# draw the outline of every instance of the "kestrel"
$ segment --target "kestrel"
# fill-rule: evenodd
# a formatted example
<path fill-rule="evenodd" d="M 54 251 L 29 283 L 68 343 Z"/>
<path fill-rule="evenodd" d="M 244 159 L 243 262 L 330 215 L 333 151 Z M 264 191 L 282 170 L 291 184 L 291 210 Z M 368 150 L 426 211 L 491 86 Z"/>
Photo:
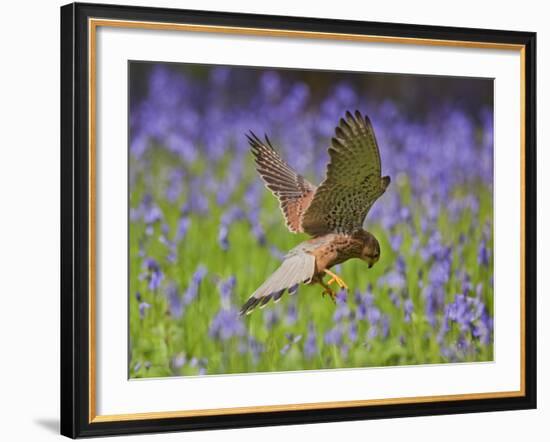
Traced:
<path fill-rule="evenodd" d="M 353 115 L 348 111 L 340 121 L 328 151 L 330 157 L 324 181 L 317 187 L 309 182 L 290 167 L 273 148 L 266 135 L 264 143 L 252 132 L 248 138 L 258 171 L 266 186 L 278 199 L 289 230 L 294 233 L 304 232 L 313 237 L 301 243 L 287 253 L 281 265 L 250 297 L 240 310 L 240 315 L 249 314 L 256 306 L 263 307 L 271 300 L 279 301 L 286 290 L 292 289 L 300 283 L 322 285 L 324 294 L 328 294 L 334 301 L 335 293 L 330 286 L 334 282 L 341 288 L 349 288 L 341 278 L 329 269 L 354 257 L 367 262 L 370 269 L 380 258 L 380 246 L 374 235 L 363 229 L 363 223 L 374 202 L 384 193 L 390 182 L 390 176 L 381 177 L 381 163 L 379 149 L 370 120 L 358 111 Z M 331 276 L 328 282 L 322 281 L 325 274 Z"/>

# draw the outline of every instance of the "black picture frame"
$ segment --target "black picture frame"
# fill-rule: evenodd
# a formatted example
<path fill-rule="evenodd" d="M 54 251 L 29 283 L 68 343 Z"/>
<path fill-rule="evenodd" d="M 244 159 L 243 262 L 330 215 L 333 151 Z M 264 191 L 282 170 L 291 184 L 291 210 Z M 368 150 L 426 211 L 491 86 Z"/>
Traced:
<path fill-rule="evenodd" d="M 61 434 L 72 438 L 122 434 L 230 428 L 432 415 L 536 408 L 536 125 L 536 33 L 525 32 L 322 19 L 139 7 L 74 3 L 61 7 L 61 273 Z M 89 367 L 89 335 L 90 331 L 89 300 L 89 207 L 90 191 L 88 178 L 90 162 L 88 149 L 89 89 L 88 79 L 89 47 L 89 33 L 88 18 L 95 18 L 170 23 L 178 23 L 263 29 L 275 29 L 321 33 L 369 35 L 454 41 L 522 45 L 524 52 L 524 242 L 524 322 L 524 396 L 428 402 L 280 411 L 189 417 L 174 417 L 96 422 L 90 420 Z"/>

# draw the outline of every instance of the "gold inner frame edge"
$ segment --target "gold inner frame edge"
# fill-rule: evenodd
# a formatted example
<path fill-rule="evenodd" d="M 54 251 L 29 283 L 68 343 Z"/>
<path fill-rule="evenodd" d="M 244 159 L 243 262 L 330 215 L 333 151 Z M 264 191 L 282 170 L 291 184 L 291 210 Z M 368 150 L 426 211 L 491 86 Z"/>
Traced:
<path fill-rule="evenodd" d="M 89 247 L 89 365 L 88 369 L 89 381 L 88 422 L 92 423 L 189 417 L 244 414 L 249 413 L 327 409 L 332 408 L 356 407 L 450 401 L 520 397 L 525 395 L 525 147 L 525 45 L 500 43 L 369 35 L 257 28 L 171 23 L 88 18 L 88 47 L 89 141 L 88 145 L 89 153 L 89 229 L 88 233 Z M 286 37 L 379 43 L 506 50 L 518 51 L 520 55 L 520 155 L 521 178 L 520 189 L 521 201 L 520 254 L 520 390 L 492 392 L 360 400 L 274 405 L 268 405 L 210 409 L 199 409 L 103 415 L 96 415 L 96 281 L 96 131 L 96 31 L 99 26 L 107 27 L 196 32 L 260 36 Z"/>

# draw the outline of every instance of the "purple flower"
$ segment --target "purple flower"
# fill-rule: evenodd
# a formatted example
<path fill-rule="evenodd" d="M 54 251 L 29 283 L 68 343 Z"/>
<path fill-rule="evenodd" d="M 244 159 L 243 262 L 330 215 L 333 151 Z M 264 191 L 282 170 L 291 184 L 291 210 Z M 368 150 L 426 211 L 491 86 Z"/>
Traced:
<path fill-rule="evenodd" d="M 434 263 L 430 270 L 429 274 L 429 278 L 430 282 L 433 286 L 437 286 L 439 287 L 443 286 L 448 282 L 450 274 L 450 262 L 445 260 L 441 260 L 443 261 L 438 261 Z"/>
<path fill-rule="evenodd" d="M 378 335 L 378 327 L 375 325 L 370 325 L 367 332 L 367 339 L 371 340 L 375 339 Z"/>
<path fill-rule="evenodd" d="M 148 303 L 143 301 L 139 305 L 139 313 L 140 319 L 143 319 L 147 310 L 152 306 Z"/>
<path fill-rule="evenodd" d="M 198 181 L 194 180 L 191 184 L 188 194 L 188 199 L 183 205 L 181 209 L 181 215 L 187 215 L 191 213 L 194 213 L 198 215 L 204 215 L 208 214 L 209 210 L 209 204 L 207 196 L 203 192 L 199 185 Z"/>
<path fill-rule="evenodd" d="M 286 314 L 285 321 L 287 325 L 293 325 L 297 322 L 298 318 L 298 313 L 296 305 L 296 302 L 290 302 L 287 308 Z"/>
<path fill-rule="evenodd" d="M 398 252 L 402 244 L 403 240 L 403 235 L 401 234 L 395 234 L 397 235 L 392 235 L 390 238 L 390 244 L 392 248 L 395 252 Z"/>
<path fill-rule="evenodd" d="M 251 227 L 251 231 L 257 241 L 259 245 L 264 246 L 266 243 L 266 239 L 264 230 L 259 221 L 259 210 L 256 206 L 252 206 L 254 207 L 249 213 L 248 219 Z M 252 203 L 256 205 L 256 202 Z"/>
<path fill-rule="evenodd" d="M 432 327 L 436 327 L 436 317 L 438 313 L 442 310 L 444 301 L 444 293 L 442 288 L 430 286 L 424 290 L 425 306 L 426 315 Z"/>
<path fill-rule="evenodd" d="M 183 296 L 183 301 L 184 305 L 189 305 L 195 300 L 198 295 L 200 286 L 203 280 L 207 273 L 206 267 L 199 265 L 195 271 L 187 288 Z"/>
<path fill-rule="evenodd" d="M 343 342 L 343 332 L 340 325 L 337 325 L 331 329 L 327 332 L 325 333 L 324 340 L 327 345 L 335 345 L 340 346 Z"/>
<path fill-rule="evenodd" d="M 271 330 L 272 328 L 278 324 L 280 317 L 279 319 L 279 314 L 277 310 L 272 308 L 264 311 L 264 323 L 267 330 Z"/>
<path fill-rule="evenodd" d="M 482 266 L 487 267 L 489 264 L 489 251 L 486 244 L 486 241 L 483 239 L 480 244 L 478 252 L 478 263 Z"/>
<path fill-rule="evenodd" d="M 399 308 L 401 305 L 401 298 L 397 293 L 392 290 L 389 291 L 389 296 L 392 303 L 395 307 Z"/>
<path fill-rule="evenodd" d="M 462 294 L 457 294 L 453 302 L 448 304 L 445 308 L 444 327 L 442 327 L 441 335 L 444 336 L 450 328 L 449 323 L 456 323 L 459 327 L 463 338 L 465 333 L 470 332 L 473 337 L 479 339 L 483 345 L 487 345 L 491 342 L 491 338 L 493 326 L 493 321 L 483 303 L 479 298 L 466 296 Z M 467 343 L 465 340 L 460 350 L 464 350 Z"/>
<path fill-rule="evenodd" d="M 380 319 L 381 318 L 381 314 L 380 310 L 376 307 L 372 306 L 368 308 L 367 314 L 367 318 L 370 324 L 372 325 L 376 325 Z"/>
<path fill-rule="evenodd" d="M 216 315 L 212 321 L 209 328 L 209 336 L 215 340 L 226 341 L 234 337 L 241 337 L 245 335 L 246 330 L 244 324 L 242 323 L 237 310 L 233 309 L 221 309 Z"/>
<path fill-rule="evenodd" d="M 143 267 L 145 268 L 145 272 L 141 276 L 142 279 L 146 279 L 148 282 L 148 288 L 153 291 L 157 289 L 160 285 L 164 277 L 164 275 L 160 268 L 156 260 L 152 258 L 146 258 L 143 262 Z"/>
<path fill-rule="evenodd" d="M 348 328 L 348 337 L 351 342 L 356 342 L 358 337 L 358 327 L 356 322 L 355 321 L 351 321 Z"/>
<path fill-rule="evenodd" d="M 143 199 L 141 205 L 140 210 L 143 215 L 143 221 L 149 225 L 162 220 L 163 218 L 163 214 L 160 208 L 153 202 L 153 198 L 150 194 L 146 194 Z"/>
<path fill-rule="evenodd" d="M 247 336 L 246 340 L 241 341 L 239 344 L 239 351 L 241 354 L 250 353 L 255 364 L 259 361 L 260 357 L 264 350 L 264 346 L 258 341 L 251 336 Z"/>
<path fill-rule="evenodd" d="M 168 300 L 169 308 L 170 313 L 172 317 L 177 318 L 181 318 L 184 312 L 184 306 L 181 298 L 178 292 L 177 288 L 173 283 L 166 289 L 166 296 Z"/>
<path fill-rule="evenodd" d="M 271 100 L 278 98 L 281 91 L 281 81 L 280 77 L 278 73 L 274 71 L 267 71 L 261 76 L 261 80 L 260 84 L 261 90 L 266 97 Z"/>
<path fill-rule="evenodd" d="M 177 370 L 181 369 L 185 364 L 186 364 L 187 360 L 185 353 L 180 353 L 173 357 L 172 362 L 172 366 Z"/>
<path fill-rule="evenodd" d="M 368 306 L 363 302 L 361 302 L 357 307 L 356 313 L 357 319 L 362 320 L 364 320 L 367 316 Z"/>
<path fill-rule="evenodd" d="M 174 203 L 179 197 L 182 191 L 182 184 L 184 176 L 184 171 L 180 168 L 172 170 L 170 176 L 169 183 L 166 189 L 166 197 L 169 202 Z"/>
<path fill-rule="evenodd" d="M 179 220 L 178 225 L 175 241 L 178 242 L 182 241 L 185 237 L 187 233 L 191 223 L 190 219 L 186 216 L 182 216 Z"/>
<path fill-rule="evenodd" d="M 347 319 L 351 315 L 351 311 L 347 303 L 347 292 L 344 290 L 340 290 L 336 295 L 336 302 L 337 306 L 335 311 L 333 315 L 333 322 L 341 322 Z"/>
<path fill-rule="evenodd" d="M 378 284 L 382 286 L 386 285 L 396 290 L 401 290 L 405 287 L 406 283 L 405 279 L 401 273 L 395 270 L 391 271 L 380 278 L 379 279 Z"/>
<path fill-rule="evenodd" d="M 257 240 L 259 245 L 264 246 L 266 243 L 266 238 L 265 233 L 262 227 L 259 223 L 256 223 L 252 225 L 252 232 L 254 236 L 255 236 Z"/>
<path fill-rule="evenodd" d="M 223 307 L 228 308 L 231 304 L 231 296 L 236 284 L 236 280 L 235 276 L 230 276 L 219 284 L 219 290 L 221 301 Z"/>
<path fill-rule="evenodd" d="M 397 258 L 395 266 L 396 266 L 396 270 L 402 275 L 405 276 L 406 274 L 406 263 L 404 258 L 403 255 L 399 254 Z"/>
<path fill-rule="evenodd" d="M 413 312 L 414 308 L 413 301 L 409 298 L 405 300 L 404 304 L 404 308 L 405 322 L 409 323 L 411 320 L 411 316 Z"/>
<path fill-rule="evenodd" d="M 308 325 L 308 333 L 304 345 L 304 352 L 306 359 L 310 359 L 318 354 L 317 341 L 317 337 L 316 332 L 314 326 L 311 321 Z"/>
<path fill-rule="evenodd" d="M 208 360 L 205 358 L 198 358 L 194 356 L 189 362 L 189 366 L 193 368 L 197 368 L 198 373 L 199 375 L 203 375 L 207 373 Z"/>
<path fill-rule="evenodd" d="M 227 251 L 229 248 L 229 231 L 231 224 L 238 220 L 242 219 L 244 215 L 243 211 L 239 207 L 233 206 L 229 209 L 222 215 L 218 233 L 218 242 L 223 251 Z"/>
<path fill-rule="evenodd" d="M 485 308 L 477 322 L 474 326 L 472 333 L 474 337 L 478 338 L 483 345 L 490 345 L 491 341 L 493 326 L 493 320 Z"/>
<path fill-rule="evenodd" d="M 228 226 L 225 224 L 220 224 L 219 230 L 218 233 L 218 242 L 223 251 L 227 251 L 229 248 L 229 239 L 228 241 L 229 230 Z"/>

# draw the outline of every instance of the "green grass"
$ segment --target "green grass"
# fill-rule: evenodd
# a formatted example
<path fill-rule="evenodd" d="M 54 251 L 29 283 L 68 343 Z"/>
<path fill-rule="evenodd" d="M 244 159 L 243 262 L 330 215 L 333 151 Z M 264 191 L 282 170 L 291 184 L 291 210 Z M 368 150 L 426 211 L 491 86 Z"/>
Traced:
<path fill-rule="evenodd" d="M 379 286 L 376 281 L 395 267 L 397 255 L 391 248 L 388 233 L 379 224 L 369 225 L 369 229 L 380 240 L 381 260 L 370 270 L 360 260 L 350 260 L 341 266 L 340 273 L 349 286 L 348 305 L 353 312 L 357 310 L 353 296 L 356 289 L 362 292 L 371 284 L 374 304 L 389 321 L 388 335 L 368 338 L 370 325 L 367 320 L 358 321 L 358 340 L 352 343 L 347 337 L 348 320 L 343 322 L 346 350 L 324 343 L 323 335 L 335 326 L 333 318 L 336 307 L 327 297 L 322 297 L 320 286 L 301 286 L 296 297 L 284 296 L 279 304 L 272 303 L 242 319 L 248 335 L 262 345 L 263 351 L 256 361 L 250 351 L 241 352 L 245 337 L 235 337 L 225 341 L 214 340 L 209 335 L 210 324 L 221 307 L 218 285 L 221 280 L 234 276 L 237 282 L 232 295 L 232 304 L 237 309 L 280 263 L 266 247 L 258 244 L 246 219 L 231 224 L 228 250 L 224 253 L 217 241 L 220 219 L 226 208 L 217 207 L 212 195 L 208 216 L 191 214 L 189 231 L 177 247 L 177 262 L 169 263 L 167 246 L 158 240 L 162 231 L 160 222 L 153 224 L 153 235 L 146 235 L 143 221 L 132 222 L 130 226 L 130 268 L 129 283 L 130 339 L 131 349 L 129 371 L 130 377 L 157 377 L 179 375 L 197 375 L 200 366 L 190 362 L 194 357 L 201 361 L 208 374 L 384 366 L 452 362 L 442 351 L 442 345 L 454 346 L 461 334 L 458 324 L 453 323 L 442 344 L 425 314 L 425 300 L 422 287 L 428 285 L 428 274 L 433 262 L 424 262 L 419 251 L 429 240 L 428 235 L 421 233 L 421 220 L 424 215 L 406 180 L 392 185 L 389 191 L 400 193 L 403 203 L 412 209 L 413 223 L 396 225 L 395 232 L 404 235 L 399 251 L 406 263 L 406 288 L 399 307 L 391 302 L 388 286 Z M 479 267 L 477 257 L 485 223 L 492 225 L 492 193 L 479 184 L 455 189 L 457 196 L 475 192 L 481 202 L 477 215 L 466 209 L 455 223 L 443 207 L 436 223 L 444 243 L 453 247 L 451 277 L 444 289 L 446 303 L 452 302 L 456 294 L 461 292 L 460 272 L 467 271 L 475 288 L 479 282 L 483 287 L 482 298 L 491 317 L 493 312 L 492 263 L 487 268 Z M 173 165 L 171 157 L 157 153 L 153 156 L 147 173 L 154 177 L 153 182 L 146 182 L 143 171 L 137 169 L 130 197 L 130 207 L 137 207 L 147 189 L 162 210 L 170 239 L 174 237 L 180 215 L 180 207 L 187 197 L 187 185 L 176 204 L 168 202 L 164 195 L 167 173 Z M 286 230 L 275 199 L 266 189 L 262 201 L 261 222 L 269 244 L 285 252 L 308 237 L 292 234 Z M 172 317 L 165 289 L 169 283 L 175 284 L 180 294 L 185 291 L 197 266 L 203 264 L 208 270 L 195 301 L 186 307 L 181 318 Z M 147 280 L 139 276 L 144 272 L 140 250 L 145 256 L 153 258 L 161 265 L 164 277 L 161 287 L 154 291 L 149 290 Z M 487 361 L 493 358 L 492 344 L 484 345 L 466 331 L 472 349 L 459 356 L 459 361 Z M 318 353 L 306 358 L 304 347 L 310 322 L 316 329 Z M 281 314 L 281 319 L 271 330 L 266 327 L 265 315 L 270 308 Z M 247 171 L 240 189 L 232 198 L 233 202 L 241 201 L 246 183 L 256 178 L 253 171 Z M 296 303 L 297 320 L 293 325 L 285 322 L 286 311 L 291 303 Z M 414 308 L 410 321 L 406 322 L 403 307 L 404 296 L 411 298 Z M 281 353 L 289 333 L 302 338 L 285 353 Z M 150 305 L 141 318 L 136 292 Z M 177 368 L 173 360 L 178 356 L 185 356 L 186 364 Z M 467 238 L 462 249 L 458 246 L 461 233 Z M 198 163 L 192 173 L 201 173 L 205 166 Z M 415 237 L 421 246 L 414 249 Z M 487 248 L 492 252 L 492 236 Z"/>

